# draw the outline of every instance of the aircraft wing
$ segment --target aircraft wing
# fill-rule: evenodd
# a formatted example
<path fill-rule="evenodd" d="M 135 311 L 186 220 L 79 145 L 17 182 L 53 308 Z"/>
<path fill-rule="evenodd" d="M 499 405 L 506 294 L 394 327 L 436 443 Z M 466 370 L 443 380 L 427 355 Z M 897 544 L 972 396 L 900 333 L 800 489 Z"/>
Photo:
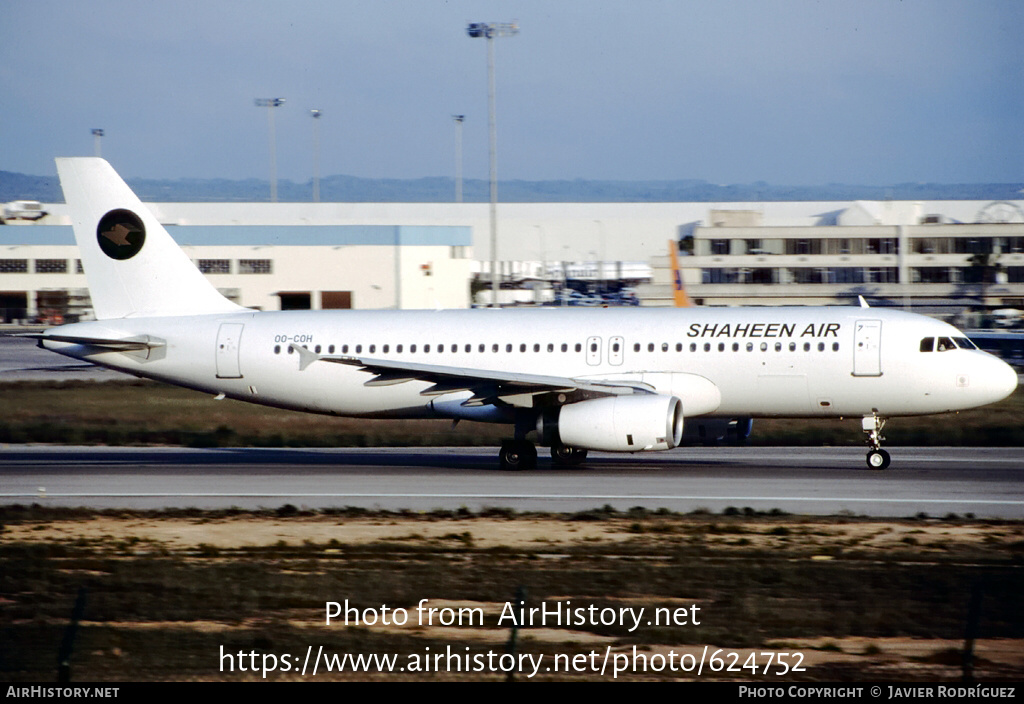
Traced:
<path fill-rule="evenodd" d="M 423 381 L 433 384 L 420 392 L 424 397 L 470 390 L 474 394 L 461 405 L 472 406 L 492 404 L 499 400 L 511 401 L 511 397 L 553 393 L 565 394 L 565 402 L 573 402 L 587 398 L 655 392 L 654 387 L 643 382 L 604 380 L 582 380 L 565 377 L 486 370 L 349 356 L 319 355 L 293 343 L 290 347 L 300 354 L 300 369 L 304 369 L 314 362 L 321 361 L 357 367 L 376 375 L 365 382 L 365 386 L 384 386 L 414 381 Z"/>

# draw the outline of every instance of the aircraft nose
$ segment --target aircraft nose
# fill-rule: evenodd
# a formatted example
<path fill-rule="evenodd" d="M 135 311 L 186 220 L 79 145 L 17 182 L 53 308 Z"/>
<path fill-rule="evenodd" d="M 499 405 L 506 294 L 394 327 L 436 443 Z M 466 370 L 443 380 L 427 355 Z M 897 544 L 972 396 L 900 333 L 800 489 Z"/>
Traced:
<path fill-rule="evenodd" d="M 992 396 L 992 403 L 1001 400 L 1011 395 L 1018 386 L 1018 374 L 1010 365 L 999 359 L 992 359 L 985 375 L 985 386 Z"/>

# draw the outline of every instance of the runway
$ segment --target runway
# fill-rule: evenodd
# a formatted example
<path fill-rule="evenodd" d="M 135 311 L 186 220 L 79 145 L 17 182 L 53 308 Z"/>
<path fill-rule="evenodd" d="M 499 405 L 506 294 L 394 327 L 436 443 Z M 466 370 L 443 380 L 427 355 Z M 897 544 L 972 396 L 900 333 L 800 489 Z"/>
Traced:
<path fill-rule="evenodd" d="M 39 503 L 54 506 L 149 508 L 188 507 L 211 508 L 275 508 L 287 503 L 312 508 L 353 506 L 397 510 L 427 511 L 441 509 L 501 507 L 524 511 L 573 512 L 609 505 L 621 511 L 635 506 L 684 512 L 706 509 L 717 513 L 728 507 L 814 515 L 846 513 L 881 517 L 942 516 L 952 513 L 1004 519 L 1024 519 L 1024 458 L 1019 448 L 891 448 L 894 466 L 883 472 L 867 470 L 860 448 L 681 448 L 664 453 L 637 455 L 594 453 L 583 468 L 557 469 L 543 458 L 537 471 L 500 472 L 494 448 L 373 449 L 216 449 L 6 446 L 0 448 L 0 504 Z"/>

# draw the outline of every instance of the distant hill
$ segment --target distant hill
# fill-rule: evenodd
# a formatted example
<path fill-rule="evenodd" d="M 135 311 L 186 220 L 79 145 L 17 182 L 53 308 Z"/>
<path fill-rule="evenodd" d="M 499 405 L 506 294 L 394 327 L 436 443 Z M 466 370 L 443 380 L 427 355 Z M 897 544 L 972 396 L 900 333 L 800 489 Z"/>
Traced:
<path fill-rule="evenodd" d="M 897 184 L 883 187 L 836 184 L 816 186 L 789 186 L 764 183 L 718 185 L 699 180 L 643 181 L 576 180 L 535 181 L 513 180 L 499 182 L 499 197 L 502 202 L 735 202 L 782 201 L 920 200 L 1018 200 L 1024 198 L 1024 184 Z M 338 175 L 321 178 L 321 201 L 336 202 L 453 202 L 455 188 L 454 179 L 441 177 L 413 179 L 373 179 Z M 258 179 L 233 180 L 223 179 L 129 179 L 128 183 L 145 202 L 265 202 L 269 200 L 269 182 Z M 54 203 L 64 202 L 57 176 L 36 176 L 0 171 L 0 202 L 22 199 Z M 312 182 L 278 181 L 279 201 L 307 202 L 312 200 Z M 489 186 L 486 180 L 468 179 L 463 186 L 465 202 L 488 202 Z"/>

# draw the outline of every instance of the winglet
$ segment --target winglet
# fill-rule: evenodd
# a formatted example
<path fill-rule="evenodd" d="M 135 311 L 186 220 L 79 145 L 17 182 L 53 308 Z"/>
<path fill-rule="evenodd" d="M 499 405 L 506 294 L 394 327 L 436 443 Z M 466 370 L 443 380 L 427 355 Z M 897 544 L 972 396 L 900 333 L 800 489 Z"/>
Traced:
<path fill-rule="evenodd" d="M 860 307 L 864 308 L 868 308 L 870 307 L 863 295 L 858 295 L 858 299 Z"/>

